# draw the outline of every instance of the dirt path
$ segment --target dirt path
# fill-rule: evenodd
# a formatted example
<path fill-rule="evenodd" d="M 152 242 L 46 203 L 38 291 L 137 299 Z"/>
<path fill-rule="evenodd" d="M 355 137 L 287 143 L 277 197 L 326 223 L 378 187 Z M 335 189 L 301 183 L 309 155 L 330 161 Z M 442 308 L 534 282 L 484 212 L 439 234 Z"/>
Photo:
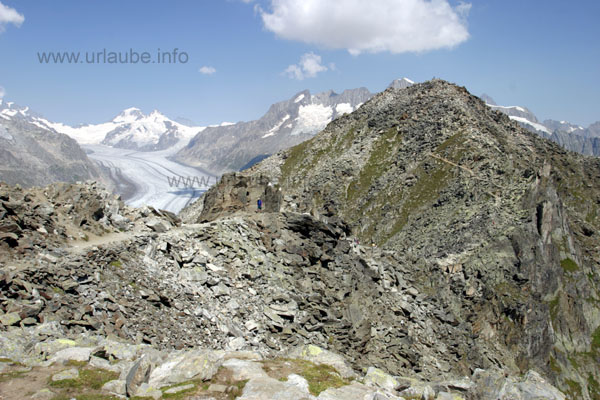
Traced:
<path fill-rule="evenodd" d="M 133 238 L 136 232 L 116 232 L 101 236 L 91 235 L 88 240 L 79 240 L 73 241 L 68 243 L 68 247 L 65 248 L 73 253 L 82 253 L 94 247 L 105 245 L 111 243 L 124 241 Z"/>

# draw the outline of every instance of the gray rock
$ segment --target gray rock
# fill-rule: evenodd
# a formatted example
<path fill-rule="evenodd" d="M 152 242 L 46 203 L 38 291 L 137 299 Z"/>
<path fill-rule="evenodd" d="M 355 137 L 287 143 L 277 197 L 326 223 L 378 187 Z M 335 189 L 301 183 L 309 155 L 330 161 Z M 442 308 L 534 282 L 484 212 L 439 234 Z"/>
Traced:
<path fill-rule="evenodd" d="M 75 368 L 70 368 L 72 369 L 65 370 L 60 372 L 53 375 L 52 376 L 52 381 L 56 382 L 58 381 L 69 380 L 73 380 L 78 378 L 79 376 L 79 371 Z"/>
<path fill-rule="evenodd" d="M 155 388 L 159 388 L 188 381 L 193 379 L 204 380 L 209 380 L 216 374 L 222 362 L 222 358 L 214 352 L 207 350 L 193 350 L 195 351 L 183 352 L 169 357 L 163 363 L 152 370 L 149 379 L 149 386 Z"/>
<path fill-rule="evenodd" d="M 50 364 L 59 363 L 65 363 L 68 361 L 74 361 L 85 362 L 89 361 L 91 355 L 95 348 L 79 347 L 71 347 L 59 351 L 52 356 L 49 361 Z"/>
<path fill-rule="evenodd" d="M 113 380 L 108 382 L 107 382 L 103 385 L 102 390 L 109 393 L 124 396 L 127 394 L 126 384 L 126 380 Z"/>

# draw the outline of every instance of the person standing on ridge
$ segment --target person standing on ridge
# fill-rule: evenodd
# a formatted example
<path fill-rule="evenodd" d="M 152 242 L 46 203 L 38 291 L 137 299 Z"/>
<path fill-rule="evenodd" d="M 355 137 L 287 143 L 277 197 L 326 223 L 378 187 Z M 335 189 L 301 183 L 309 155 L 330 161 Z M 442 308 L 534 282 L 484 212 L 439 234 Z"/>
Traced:
<path fill-rule="evenodd" d="M 262 207 L 262 200 L 259 198 L 257 201 L 257 207 L 258 211 L 261 211 Z"/>

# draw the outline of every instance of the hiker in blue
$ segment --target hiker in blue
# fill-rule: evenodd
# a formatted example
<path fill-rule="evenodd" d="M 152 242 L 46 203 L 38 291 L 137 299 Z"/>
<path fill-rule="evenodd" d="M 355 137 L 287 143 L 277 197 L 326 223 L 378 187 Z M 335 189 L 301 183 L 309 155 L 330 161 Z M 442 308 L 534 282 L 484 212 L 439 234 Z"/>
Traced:
<path fill-rule="evenodd" d="M 257 201 L 257 207 L 259 211 L 262 209 L 262 200 L 259 198 Z"/>

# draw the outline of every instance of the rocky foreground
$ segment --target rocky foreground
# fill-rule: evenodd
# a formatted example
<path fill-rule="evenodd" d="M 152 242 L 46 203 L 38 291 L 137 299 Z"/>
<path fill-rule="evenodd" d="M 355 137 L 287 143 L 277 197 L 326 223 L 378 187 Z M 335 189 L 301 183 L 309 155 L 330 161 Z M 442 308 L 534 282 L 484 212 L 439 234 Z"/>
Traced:
<path fill-rule="evenodd" d="M 534 398 L 534 394 L 559 399 L 565 397 L 534 371 L 520 377 L 509 377 L 496 368 L 466 370 L 464 377 L 440 374 L 429 380 L 420 379 L 412 373 L 389 375 L 385 368 L 386 350 L 400 339 L 425 335 L 438 318 L 452 318 L 410 284 L 410 278 L 389 270 L 393 255 L 355 244 L 343 223 L 322 223 L 307 215 L 292 213 L 252 213 L 203 224 L 181 225 L 177 217 L 150 209 L 132 210 L 93 184 L 26 190 L 0 185 L 1 268 L 0 273 L 0 392 L 3 400 L 29 398 L 168 398 L 310 399 L 485 398 Z M 413 351 L 409 356 L 423 368 L 446 361 Z M 369 315 L 385 312 L 396 317 L 394 333 L 383 316 Z M 346 356 L 330 350 L 334 341 L 346 344 Z M 394 297 L 400 306 L 391 304 Z"/>

